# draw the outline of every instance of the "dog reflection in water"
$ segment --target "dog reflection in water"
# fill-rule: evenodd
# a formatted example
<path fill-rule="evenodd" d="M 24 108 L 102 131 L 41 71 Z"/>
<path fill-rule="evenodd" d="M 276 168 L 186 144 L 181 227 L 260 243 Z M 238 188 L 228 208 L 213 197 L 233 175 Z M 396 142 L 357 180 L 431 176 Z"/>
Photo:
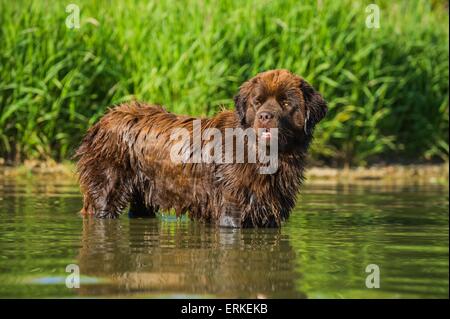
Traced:
<path fill-rule="evenodd" d="M 83 219 L 82 242 L 78 257 L 81 275 L 100 278 L 99 283 L 81 285 L 78 294 L 85 296 L 151 296 L 155 297 L 174 296 L 237 297 L 260 298 L 287 297 L 299 298 L 305 297 L 296 292 L 295 286 L 298 276 L 294 264 L 295 255 L 287 235 L 282 235 L 279 229 L 249 230 L 209 227 L 198 223 L 161 217 L 154 219 L 132 219 L 125 221 L 106 219 Z"/>

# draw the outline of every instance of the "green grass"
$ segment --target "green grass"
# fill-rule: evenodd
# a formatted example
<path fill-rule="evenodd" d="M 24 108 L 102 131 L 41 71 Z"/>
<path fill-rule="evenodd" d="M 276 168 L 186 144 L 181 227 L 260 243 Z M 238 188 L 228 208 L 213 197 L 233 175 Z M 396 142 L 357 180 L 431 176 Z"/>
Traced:
<path fill-rule="evenodd" d="M 443 1 L 376 1 L 381 7 L 380 29 L 370 29 L 365 26 L 367 1 L 310 1 L 206 1 L 75 1 L 81 8 L 81 28 L 72 30 L 65 26 L 67 1 L 0 1 L 0 157 L 18 162 L 28 158 L 63 160 L 69 158 L 88 127 L 98 119 L 108 106 L 133 98 L 166 105 L 171 111 L 196 115 L 213 115 L 222 105 L 231 108 L 233 96 L 242 82 L 260 71 L 276 68 L 287 68 L 303 76 L 319 90 L 329 102 L 330 110 L 326 120 L 318 126 L 312 152 L 315 159 L 338 164 L 364 164 L 372 161 L 406 159 L 421 160 L 448 159 L 448 75 L 448 12 Z"/>

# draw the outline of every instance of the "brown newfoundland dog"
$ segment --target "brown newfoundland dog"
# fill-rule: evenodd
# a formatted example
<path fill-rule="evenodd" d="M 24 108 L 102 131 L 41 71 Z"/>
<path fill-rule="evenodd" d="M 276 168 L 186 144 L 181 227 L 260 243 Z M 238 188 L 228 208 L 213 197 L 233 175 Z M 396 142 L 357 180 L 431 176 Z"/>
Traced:
<path fill-rule="evenodd" d="M 196 118 L 171 114 L 161 107 L 142 104 L 135 102 L 118 106 L 112 109 L 88 131 L 75 155 L 78 159 L 77 168 L 84 200 L 82 214 L 106 218 L 115 218 L 130 204 L 130 216 L 153 217 L 157 211 L 175 211 L 177 217 L 187 212 L 190 218 L 229 227 L 279 227 L 282 221 L 288 217 L 295 204 L 296 196 L 303 179 L 306 154 L 311 141 L 314 127 L 325 115 L 327 110 L 326 101 L 305 80 L 286 70 L 272 70 L 259 74 L 243 84 L 235 98 L 235 111 L 224 110 L 212 118 Z M 261 167 L 268 167 L 267 161 L 252 161 L 251 150 L 277 157 L 269 162 L 274 169 L 262 172 Z M 226 138 L 229 129 L 236 129 L 231 138 L 231 147 L 219 148 Z M 204 137 L 204 133 L 212 129 L 213 139 Z M 191 134 L 180 141 L 180 132 Z M 238 140 L 245 144 L 239 149 Z M 221 161 L 229 154 L 228 161 Z M 256 138 L 251 139 L 251 131 Z M 197 155 L 197 161 L 192 160 Z"/>

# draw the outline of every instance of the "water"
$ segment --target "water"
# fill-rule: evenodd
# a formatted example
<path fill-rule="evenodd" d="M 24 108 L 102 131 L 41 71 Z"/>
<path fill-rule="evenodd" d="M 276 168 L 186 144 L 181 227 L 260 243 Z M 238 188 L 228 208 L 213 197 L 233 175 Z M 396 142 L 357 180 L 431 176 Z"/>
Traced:
<path fill-rule="evenodd" d="M 77 185 L 72 182 L 37 180 L 16 181 L 0 179 L 0 297 L 83 297 L 184 298 L 227 297 L 292 298 L 448 298 L 449 259 L 448 224 L 448 188 L 440 186 L 408 186 L 400 187 L 364 186 L 305 186 L 298 207 L 281 229 L 249 229 L 243 230 L 221 229 L 163 215 L 155 219 L 129 219 L 125 215 L 117 220 L 82 219 L 77 213 L 82 204 Z M 80 289 L 66 288 L 66 267 L 69 263 L 79 265 L 81 277 Z M 366 266 L 370 264 L 377 264 L 380 270 L 380 289 L 366 289 Z"/>

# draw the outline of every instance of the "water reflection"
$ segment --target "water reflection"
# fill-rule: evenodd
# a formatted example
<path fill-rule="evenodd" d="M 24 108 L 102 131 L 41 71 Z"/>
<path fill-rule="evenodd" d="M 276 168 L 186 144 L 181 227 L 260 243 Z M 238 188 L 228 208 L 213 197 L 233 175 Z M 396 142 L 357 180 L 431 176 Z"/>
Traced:
<path fill-rule="evenodd" d="M 291 243 L 297 254 L 298 263 L 303 275 L 302 280 L 298 282 L 298 288 L 310 298 L 419 298 L 448 297 L 448 258 L 449 248 L 448 237 L 449 231 L 448 190 L 442 187 L 420 186 L 398 186 L 392 187 L 346 185 L 344 186 L 310 186 L 303 195 L 296 212 L 298 215 L 287 223 L 284 230 L 291 235 Z M 381 268 L 381 289 L 369 289 L 365 286 L 366 266 L 373 263 Z"/>
<path fill-rule="evenodd" d="M 80 289 L 80 295 L 126 294 L 189 295 L 227 297 L 275 298 L 285 296 L 299 298 L 304 296 L 297 292 L 293 278 L 299 277 L 295 265 L 295 254 L 290 244 L 289 235 L 283 235 L 280 230 L 244 230 L 216 228 L 186 221 L 163 221 L 156 219 L 133 219 L 126 222 L 115 220 L 90 220 L 83 221 L 82 247 L 78 256 L 78 261 L 82 273 L 90 276 L 105 277 L 109 279 L 109 283 Z"/>
<path fill-rule="evenodd" d="M 77 213 L 82 205 L 78 187 L 73 181 L 31 180 L 0 180 L 0 297 L 208 297 L 313 298 L 448 298 L 448 221 L 448 187 L 436 186 L 372 186 L 368 185 L 306 186 L 299 197 L 298 206 L 289 221 L 279 230 L 244 230 L 220 229 L 166 216 L 155 219 L 129 219 L 125 216 L 117 220 L 82 219 Z M 371 263 L 379 264 L 381 271 L 381 289 L 367 289 L 365 285 L 365 267 Z M 80 289 L 70 289 L 65 286 L 66 265 L 79 264 L 82 276 Z"/>

